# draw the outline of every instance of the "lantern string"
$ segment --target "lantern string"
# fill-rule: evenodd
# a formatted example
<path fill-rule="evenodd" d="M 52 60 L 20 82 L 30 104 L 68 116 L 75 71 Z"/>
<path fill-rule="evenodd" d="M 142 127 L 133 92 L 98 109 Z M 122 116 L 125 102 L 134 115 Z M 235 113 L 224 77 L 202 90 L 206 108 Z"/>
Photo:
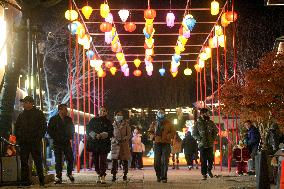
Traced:
<path fill-rule="evenodd" d="M 204 107 L 205 109 L 206 99 L 206 95 L 207 97 L 206 92 L 206 64 L 204 67 Z"/>
<path fill-rule="evenodd" d="M 150 0 L 148 0 L 148 9 L 150 9 Z"/>
<path fill-rule="evenodd" d="M 85 116 L 86 110 L 86 80 L 85 76 L 86 68 L 85 51 L 84 48 L 82 54 L 83 58 L 83 62 L 82 60 L 83 68 L 83 73 L 82 71 L 83 79 L 83 93 L 82 91 L 83 97 L 83 114 L 84 118 L 83 116 L 84 132 L 84 139 L 83 137 L 84 143 L 84 170 L 86 170 L 86 133 L 85 135 L 86 131 L 86 114 Z"/>
<path fill-rule="evenodd" d="M 170 1 L 170 13 L 171 11 L 171 0 Z"/>

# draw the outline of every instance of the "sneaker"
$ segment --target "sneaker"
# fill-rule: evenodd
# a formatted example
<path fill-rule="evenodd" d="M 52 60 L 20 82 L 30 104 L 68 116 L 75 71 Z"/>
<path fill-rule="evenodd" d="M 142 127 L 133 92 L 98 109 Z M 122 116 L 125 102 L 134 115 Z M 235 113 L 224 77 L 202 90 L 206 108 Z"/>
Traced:
<path fill-rule="evenodd" d="M 188 169 L 191 170 L 192 168 L 192 166 L 188 166 Z"/>
<path fill-rule="evenodd" d="M 62 178 L 55 177 L 54 184 L 62 184 Z"/>
<path fill-rule="evenodd" d="M 127 181 L 127 176 L 125 174 L 123 177 L 123 181 Z"/>
<path fill-rule="evenodd" d="M 157 182 L 161 182 L 161 178 L 159 177 L 157 177 Z"/>
<path fill-rule="evenodd" d="M 161 182 L 163 183 L 167 183 L 167 179 L 162 179 Z"/>
<path fill-rule="evenodd" d="M 207 180 L 207 175 L 203 175 L 202 180 Z"/>
<path fill-rule="evenodd" d="M 75 180 L 72 174 L 66 174 L 66 175 L 72 183 L 73 182 L 75 181 Z"/>
<path fill-rule="evenodd" d="M 101 179 L 101 184 L 106 184 L 105 177 L 106 176 L 102 176 Z"/>
<path fill-rule="evenodd" d="M 96 182 L 99 183 L 101 183 L 101 177 L 99 175 L 98 178 Z"/>
<path fill-rule="evenodd" d="M 214 177 L 211 171 L 207 171 L 209 172 L 207 173 L 210 178 L 213 178 Z"/>
<path fill-rule="evenodd" d="M 196 168 L 197 169 L 199 169 L 197 165 Z"/>

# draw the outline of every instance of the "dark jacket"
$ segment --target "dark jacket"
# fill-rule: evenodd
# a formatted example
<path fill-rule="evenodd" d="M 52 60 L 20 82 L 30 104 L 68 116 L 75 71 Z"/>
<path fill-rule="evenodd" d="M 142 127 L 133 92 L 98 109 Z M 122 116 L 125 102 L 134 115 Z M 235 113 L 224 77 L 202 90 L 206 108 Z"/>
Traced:
<path fill-rule="evenodd" d="M 198 145 L 196 141 L 192 136 L 191 133 L 188 132 L 185 136 L 185 137 L 182 142 L 182 149 L 184 149 L 184 154 L 197 154 L 198 152 Z"/>
<path fill-rule="evenodd" d="M 113 136 L 113 127 L 111 121 L 105 117 L 94 117 L 96 118 L 92 118 L 87 126 L 86 130 L 87 136 L 86 134 L 87 140 L 87 150 L 92 152 L 99 153 L 109 153 L 111 149 L 111 140 L 110 140 Z M 104 132 L 107 132 L 108 134 L 107 138 L 103 139 L 96 139 L 91 138 L 89 134 L 91 134 L 89 133 L 93 132 L 97 134 L 100 134 Z"/>
<path fill-rule="evenodd" d="M 248 131 L 248 147 L 250 152 L 252 152 L 252 151 L 257 149 L 260 141 L 261 136 L 260 138 L 260 134 L 259 131 L 255 126 L 251 126 Z"/>
<path fill-rule="evenodd" d="M 59 114 L 56 115 L 50 118 L 48 126 L 48 133 L 52 139 L 53 139 L 55 144 L 59 145 L 66 144 L 70 143 L 70 141 L 73 137 L 75 132 L 74 125 L 70 116 L 65 116 L 64 120 L 62 120 Z"/>
<path fill-rule="evenodd" d="M 19 144 L 29 142 L 39 142 L 44 137 L 46 130 L 46 119 L 42 111 L 33 107 L 33 109 L 29 110 L 25 110 L 21 113 L 19 115 L 16 122 L 15 127 L 15 135 Z"/>
<path fill-rule="evenodd" d="M 161 122 L 161 123 L 163 126 L 163 128 L 161 132 L 161 135 L 156 135 L 155 132 L 156 131 L 158 126 L 157 122 L 153 122 L 150 126 L 149 130 L 148 131 L 150 135 L 150 139 L 154 141 L 156 143 L 166 143 L 170 144 L 172 139 L 174 138 L 176 132 L 174 127 L 169 120 L 166 119 Z"/>
<path fill-rule="evenodd" d="M 218 132 L 218 130 L 216 126 L 213 121 L 209 120 L 206 120 L 201 117 L 200 117 L 193 128 L 193 132 L 192 136 L 198 141 L 198 145 L 199 149 L 201 147 L 208 148 L 213 147 L 214 141 L 216 139 Z"/>

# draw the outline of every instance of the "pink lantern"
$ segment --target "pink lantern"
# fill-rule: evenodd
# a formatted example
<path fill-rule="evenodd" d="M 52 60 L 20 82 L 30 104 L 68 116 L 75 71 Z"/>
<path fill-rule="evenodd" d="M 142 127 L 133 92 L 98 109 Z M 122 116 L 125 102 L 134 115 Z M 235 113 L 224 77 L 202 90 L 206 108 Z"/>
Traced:
<path fill-rule="evenodd" d="M 128 66 L 128 64 L 125 64 L 121 66 L 121 71 L 124 72 L 127 70 Z"/>
<path fill-rule="evenodd" d="M 170 13 L 167 13 L 166 22 L 168 27 L 172 28 L 174 26 L 175 16 L 172 12 L 168 12 Z"/>
<path fill-rule="evenodd" d="M 105 32 L 105 43 L 110 44 L 111 44 L 112 41 L 112 37 L 111 32 Z"/>
<path fill-rule="evenodd" d="M 129 76 L 129 68 L 126 68 L 125 72 L 124 70 L 124 76 L 127 77 Z"/>
<path fill-rule="evenodd" d="M 106 18 L 105 17 L 105 22 L 111 23 L 112 25 L 113 21 L 113 15 L 110 13 L 109 12 Z"/>
<path fill-rule="evenodd" d="M 152 71 L 147 71 L 147 75 L 150 76 L 152 76 Z"/>
<path fill-rule="evenodd" d="M 183 33 L 183 37 L 187 38 L 186 39 L 190 38 L 190 30 L 185 31 Z"/>

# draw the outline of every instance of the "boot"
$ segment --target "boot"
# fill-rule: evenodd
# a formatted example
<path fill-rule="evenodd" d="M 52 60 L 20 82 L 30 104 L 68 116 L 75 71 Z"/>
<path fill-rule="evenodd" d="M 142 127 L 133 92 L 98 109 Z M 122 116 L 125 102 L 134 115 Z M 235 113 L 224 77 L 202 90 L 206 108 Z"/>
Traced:
<path fill-rule="evenodd" d="M 101 183 L 101 178 L 102 177 L 98 176 L 97 183 Z"/>
<path fill-rule="evenodd" d="M 176 169 L 179 170 L 179 164 L 177 162 Z"/>
<path fill-rule="evenodd" d="M 175 169 L 175 163 L 173 163 L 172 169 Z"/>
<path fill-rule="evenodd" d="M 127 176 L 128 175 L 124 174 L 123 179 L 123 181 L 127 181 Z"/>

